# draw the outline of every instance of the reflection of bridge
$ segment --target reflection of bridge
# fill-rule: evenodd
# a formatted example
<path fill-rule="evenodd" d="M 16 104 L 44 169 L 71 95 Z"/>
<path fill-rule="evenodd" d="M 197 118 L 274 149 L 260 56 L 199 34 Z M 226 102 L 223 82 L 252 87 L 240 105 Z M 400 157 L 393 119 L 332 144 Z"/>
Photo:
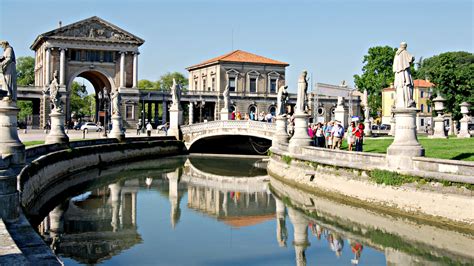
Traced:
<path fill-rule="evenodd" d="M 218 136 L 235 135 L 252 136 L 261 138 L 271 140 L 275 131 L 275 124 L 271 123 L 261 122 L 249 120 L 217 120 L 219 121 L 214 121 L 189 125 L 181 126 L 184 141 L 185 141 L 188 148 L 192 146 L 196 141 L 206 138 Z"/>

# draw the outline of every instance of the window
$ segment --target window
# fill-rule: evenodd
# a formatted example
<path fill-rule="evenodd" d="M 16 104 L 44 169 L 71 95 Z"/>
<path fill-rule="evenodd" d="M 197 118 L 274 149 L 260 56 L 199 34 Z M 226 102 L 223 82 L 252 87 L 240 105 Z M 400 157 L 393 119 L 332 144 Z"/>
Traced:
<path fill-rule="evenodd" d="M 420 108 L 422 113 L 424 112 L 424 103 L 423 105 L 422 103 Z"/>
<path fill-rule="evenodd" d="M 234 92 L 236 91 L 236 78 L 234 77 L 229 77 L 229 91 Z"/>
<path fill-rule="evenodd" d="M 135 118 L 133 116 L 133 105 L 126 105 L 126 119 L 131 119 Z"/>
<path fill-rule="evenodd" d="M 424 98 L 424 92 L 422 89 L 420 92 L 420 98 Z"/>
<path fill-rule="evenodd" d="M 427 112 L 430 113 L 431 111 L 431 107 L 429 104 L 427 107 Z"/>
<path fill-rule="evenodd" d="M 70 59 L 73 61 L 81 61 L 81 50 L 71 50 Z"/>
<path fill-rule="evenodd" d="M 213 92 L 215 89 L 215 79 L 213 76 L 211 82 L 211 88 Z"/>
<path fill-rule="evenodd" d="M 103 54 L 103 61 L 106 62 L 113 62 L 114 60 L 114 53 L 109 51 L 104 51 Z"/>
<path fill-rule="evenodd" d="M 202 91 L 206 91 L 206 80 L 207 79 L 203 78 L 202 83 Z"/>
<path fill-rule="evenodd" d="M 257 79 L 255 78 L 250 78 L 249 83 L 250 86 L 249 91 L 252 93 L 256 93 L 256 87 L 257 83 L 256 85 Z"/>
<path fill-rule="evenodd" d="M 420 125 L 423 126 L 424 126 L 424 120 L 422 117 L 420 120 Z"/>
<path fill-rule="evenodd" d="M 198 88 L 198 82 L 199 81 L 195 80 L 194 84 L 194 88 L 197 92 Z"/>
<path fill-rule="evenodd" d="M 275 106 L 271 106 L 269 109 L 269 113 L 273 114 L 271 115 L 274 116 L 276 115 L 276 107 Z"/>
<path fill-rule="evenodd" d="M 276 83 L 276 79 L 271 79 L 270 82 L 270 93 L 276 93 L 277 88 L 275 87 L 277 87 Z"/>

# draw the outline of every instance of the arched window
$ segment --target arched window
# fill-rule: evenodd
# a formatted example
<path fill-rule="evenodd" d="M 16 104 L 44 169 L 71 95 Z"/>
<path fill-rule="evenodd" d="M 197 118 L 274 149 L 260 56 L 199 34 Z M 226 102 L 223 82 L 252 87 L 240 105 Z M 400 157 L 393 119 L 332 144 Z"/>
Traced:
<path fill-rule="evenodd" d="M 249 119 L 253 120 L 257 120 L 257 109 L 255 105 L 250 105 L 248 109 L 249 117 Z"/>
<path fill-rule="evenodd" d="M 275 116 L 276 114 L 276 107 L 272 105 L 272 106 L 269 107 L 268 112 L 272 114 L 272 116 Z"/>

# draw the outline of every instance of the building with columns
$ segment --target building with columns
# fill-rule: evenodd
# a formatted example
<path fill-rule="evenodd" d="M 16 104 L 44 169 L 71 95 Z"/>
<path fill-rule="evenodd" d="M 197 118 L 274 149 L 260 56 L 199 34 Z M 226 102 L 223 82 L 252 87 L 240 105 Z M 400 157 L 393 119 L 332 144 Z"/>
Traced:
<path fill-rule="evenodd" d="M 60 75 L 58 79 L 65 103 L 66 120 L 71 120 L 70 95 L 72 82 L 77 77 L 82 77 L 90 81 L 94 87 L 96 98 L 96 120 L 109 116 L 110 105 L 107 100 L 111 91 L 118 88 L 122 96 L 122 112 L 126 125 L 127 121 L 134 122 L 138 116 L 139 112 L 138 108 L 139 92 L 137 88 L 138 80 L 138 63 L 139 47 L 143 44 L 144 40 L 98 17 L 94 16 L 65 26 L 60 25 L 57 29 L 38 35 L 30 48 L 35 51 L 35 86 L 46 88 L 51 84 L 55 70 Z M 44 126 L 49 118 L 50 106 L 48 96 L 44 95 L 40 101 L 40 127 Z"/>
<path fill-rule="evenodd" d="M 276 99 L 279 86 L 285 85 L 285 69 L 289 64 L 240 50 L 236 50 L 224 55 L 213 58 L 187 68 L 189 72 L 189 86 L 188 90 L 190 94 L 203 95 L 212 94 L 216 96 L 213 100 L 204 102 L 204 111 L 206 120 L 218 120 L 220 110 L 224 107 L 222 93 L 229 85 L 231 104 L 230 108 L 243 114 L 253 112 L 257 114 L 261 112 L 269 113 L 275 113 L 276 109 Z M 202 110 L 197 110 L 203 106 L 202 101 L 197 101 L 194 103 L 190 101 L 190 108 L 193 118 L 192 122 L 196 122 L 202 119 Z M 199 111 L 201 115 L 197 115 Z"/>

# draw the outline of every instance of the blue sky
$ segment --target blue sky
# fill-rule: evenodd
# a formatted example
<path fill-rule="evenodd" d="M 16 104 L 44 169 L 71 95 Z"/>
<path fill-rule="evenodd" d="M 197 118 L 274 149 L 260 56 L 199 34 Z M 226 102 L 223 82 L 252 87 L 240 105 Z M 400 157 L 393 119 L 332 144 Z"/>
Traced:
<path fill-rule="evenodd" d="M 0 39 L 7 39 L 15 49 L 17 56 L 34 55 L 29 47 L 38 34 L 54 29 L 60 20 L 65 25 L 96 15 L 146 40 L 140 50 L 139 65 L 139 79 L 157 80 L 159 76 L 167 72 L 177 71 L 187 74 L 186 67 L 231 51 L 232 47 L 290 63 L 287 69 L 287 82 L 291 91 L 295 91 L 297 78 L 300 72 L 305 69 L 312 74 L 314 82 L 337 84 L 344 80 L 353 85 L 353 75 L 361 72 L 363 58 L 369 47 L 380 45 L 398 46 L 401 41 L 406 41 L 410 52 L 418 59 L 421 55 L 425 58 L 447 51 L 473 51 L 474 5 L 472 0 L 419 1 L 349 0 L 322 1 L 276 0 L 241 0 L 237 1 L 219 0 L 187 0 L 163 1 L 139 0 L 135 1 L 87 0 L 69 1 L 46 0 L 38 1 L 16 0 L 0 0 Z"/>

